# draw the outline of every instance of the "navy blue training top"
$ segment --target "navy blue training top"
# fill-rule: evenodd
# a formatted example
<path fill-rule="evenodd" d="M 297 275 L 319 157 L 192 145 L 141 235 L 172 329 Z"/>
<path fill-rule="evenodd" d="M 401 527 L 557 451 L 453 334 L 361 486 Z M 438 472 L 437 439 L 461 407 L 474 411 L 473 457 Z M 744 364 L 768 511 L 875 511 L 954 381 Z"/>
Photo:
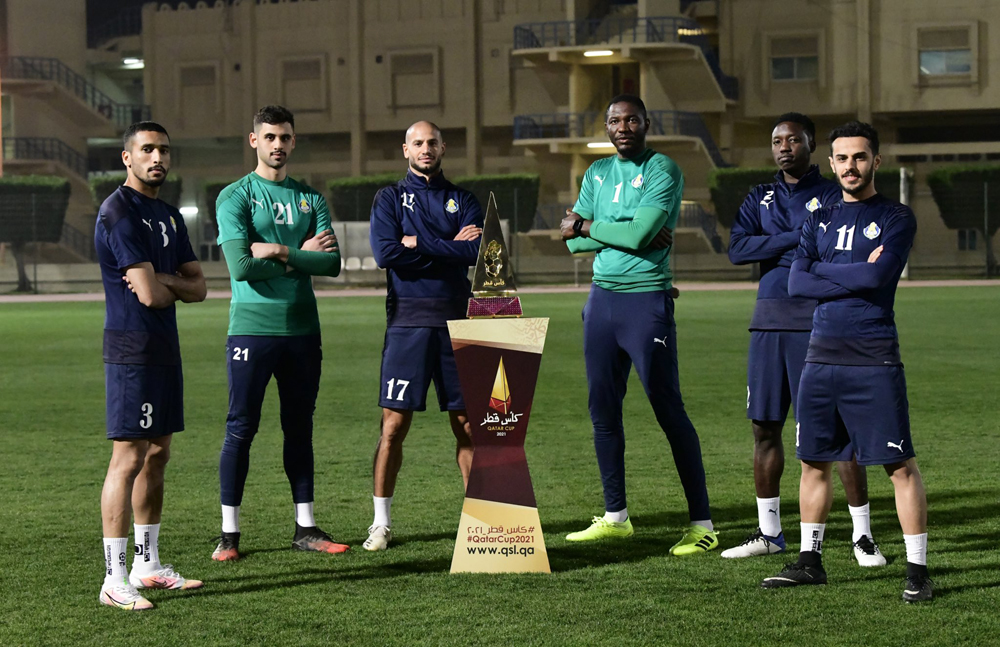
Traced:
<path fill-rule="evenodd" d="M 387 271 L 387 325 L 401 327 L 444 327 L 449 319 L 464 319 L 471 290 L 467 269 L 477 262 L 480 240 L 454 241 L 455 237 L 465 225 L 483 226 L 482 210 L 474 195 L 449 182 L 440 171 L 428 180 L 408 170 L 406 177 L 395 185 L 381 189 L 376 195 L 371 212 L 370 241 L 376 262 Z M 403 236 L 417 236 L 417 249 L 409 249 L 400 242 Z"/>
<path fill-rule="evenodd" d="M 913 243 L 916 230 L 916 218 L 909 207 L 877 194 L 865 201 L 844 202 L 816 211 L 806 221 L 788 280 L 791 295 L 818 299 L 806 362 L 849 365 L 901 365 L 893 308 L 897 284 Z M 885 248 L 876 263 L 868 263 L 868 257 L 879 245 Z"/>
<path fill-rule="evenodd" d="M 787 184 L 782 170 L 776 174 L 774 183 L 759 185 L 752 190 L 741 206 L 731 231 L 731 238 L 728 252 L 731 262 L 738 265 L 759 262 L 761 274 L 754 313 L 749 330 L 773 330 L 810 331 L 816 300 L 807 298 L 791 297 L 788 292 L 788 277 L 795 250 L 798 246 L 803 224 L 811 213 L 840 201 L 842 192 L 836 183 L 823 177 L 817 165 L 813 165 L 796 184 Z"/>
<path fill-rule="evenodd" d="M 95 243 L 106 299 L 103 358 L 106 363 L 119 364 L 179 365 L 181 360 L 174 305 L 160 309 L 145 307 L 129 289 L 123 278 L 127 267 L 149 261 L 157 273 L 173 274 L 185 263 L 198 260 L 191 247 L 186 227 L 179 211 L 161 200 L 149 198 L 123 184 L 101 204 L 95 227 Z"/>

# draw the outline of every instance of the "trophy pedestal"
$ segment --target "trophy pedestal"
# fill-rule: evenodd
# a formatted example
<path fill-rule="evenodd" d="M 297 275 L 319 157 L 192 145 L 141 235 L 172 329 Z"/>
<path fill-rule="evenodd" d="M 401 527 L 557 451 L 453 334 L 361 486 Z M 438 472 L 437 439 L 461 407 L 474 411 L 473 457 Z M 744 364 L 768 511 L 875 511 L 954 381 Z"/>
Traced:
<path fill-rule="evenodd" d="M 469 421 L 471 425 L 475 451 L 451 568 L 451 572 L 551 572 L 524 449 L 526 432 L 548 323 L 548 318 L 496 318 L 489 319 L 448 321 L 448 325 Z"/>
<path fill-rule="evenodd" d="M 467 314 L 468 318 L 486 318 L 519 317 L 523 316 L 519 297 L 513 296 L 478 296 L 469 299 Z"/>

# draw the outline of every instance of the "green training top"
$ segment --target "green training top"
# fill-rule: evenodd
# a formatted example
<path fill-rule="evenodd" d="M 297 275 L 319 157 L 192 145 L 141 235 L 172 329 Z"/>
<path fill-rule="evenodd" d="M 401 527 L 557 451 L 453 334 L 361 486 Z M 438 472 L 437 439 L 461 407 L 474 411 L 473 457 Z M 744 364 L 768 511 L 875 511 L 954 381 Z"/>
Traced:
<path fill-rule="evenodd" d="M 578 200 L 572 209 L 585 219 L 593 220 L 588 238 L 579 237 L 566 241 L 571 252 L 597 251 L 594 266 L 594 283 L 603 288 L 619 292 L 639 292 L 665 290 L 671 288 L 670 248 L 661 250 L 645 249 L 664 226 L 675 229 L 679 214 L 684 183 L 683 174 L 675 162 L 664 155 L 647 148 L 637 158 L 622 160 L 617 155 L 595 161 L 586 171 Z"/>
<path fill-rule="evenodd" d="M 332 229 L 329 211 L 325 200 L 319 192 L 289 177 L 280 182 L 269 181 L 253 172 L 221 191 L 216 206 L 219 233 L 218 244 L 222 246 L 231 275 L 232 297 L 230 312 L 229 335 L 286 336 L 318 334 L 321 330 L 310 275 L 336 276 L 340 270 L 340 253 L 300 251 L 301 244 L 316 233 Z M 289 247 L 288 265 L 274 260 L 252 259 L 250 245 L 256 242 L 278 243 Z"/>

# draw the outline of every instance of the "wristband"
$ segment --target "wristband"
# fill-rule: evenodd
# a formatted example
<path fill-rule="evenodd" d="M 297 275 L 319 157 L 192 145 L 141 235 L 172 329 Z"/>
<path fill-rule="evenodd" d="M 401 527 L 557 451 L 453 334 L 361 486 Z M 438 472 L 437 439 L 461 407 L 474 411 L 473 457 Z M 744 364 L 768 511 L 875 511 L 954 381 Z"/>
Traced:
<path fill-rule="evenodd" d="M 576 236 L 582 236 L 582 230 L 584 223 L 584 219 L 577 219 L 573 224 L 573 230 Z"/>

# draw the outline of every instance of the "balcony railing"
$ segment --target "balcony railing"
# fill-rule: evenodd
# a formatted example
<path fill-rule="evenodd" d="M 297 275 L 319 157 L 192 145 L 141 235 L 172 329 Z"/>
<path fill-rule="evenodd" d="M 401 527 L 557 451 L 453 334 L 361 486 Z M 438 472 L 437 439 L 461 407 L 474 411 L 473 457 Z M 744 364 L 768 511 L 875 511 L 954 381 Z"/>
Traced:
<path fill-rule="evenodd" d="M 64 222 L 60 244 L 72 250 L 82 257 L 90 261 L 96 261 L 97 259 L 93 232 L 87 234 Z"/>
<path fill-rule="evenodd" d="M 682 202 L 676 228 L 693 228 L 702 230 L 716 253 L 721 253 L 726 249 L 716 229 L 716 217 L 705 211 L 699 203 Z"/>
<path fill-rule="evenodd" d="M 518 115 L 514 119 L 514 139 L 550 139 L 577 138 L 601 136 L 604 132 L 603 113 L 597 112 L 581 112 L 579 113 L 557 113 Z M 649 135 L 676 135 L 700 138 L 716 166 L 728 166 L 699 114 L 692 112 L 655 110 L 647 112 L 650 122 Z"/>
<path fill-rule="evenodd" d="M 16 137 L 3 139 L 3 158 L 9 160 L 46 160 L 60 162 L 78 175 L 85 179 L 88 174 L 88 165 L 86 157 L 62 141 L 56 138 L 31 138 Z"/>
<path fill-rule="evenodd" d="M 717 167 L 723 167 L 728 166 L 701 117 L 699 113 L 665 110 L 651 110 L 647 112 L 650 120 L 649 134 L 656 135 L 676 135 L 696 137 L 702 140 L 710 156 Z"/>
<path fill-rule="evenodd" d="M 738 96 L 738 79 L 723 73 L 716 53 L 705 36 L 699 23 L 693 19 L 680 17 L 651 17 L 643 18 L 610 16 L 602 19 L 525 23 L 514 27 L 514 50 L 552 47 L 649 43 L 682 43 L 699 47 L 726 97 L 735 100 Z"/>
<path fill-rule="evenodd" d="M 38 57 L 10 57 L 3 67 L 3 79 L 14 79 L 50 81 L 61 86 L 84 102 L 119 128 L 123 129 L 133 122 L 150 119 L 150 107 L 146 105 L 133 105 L 117 103 L 91 83 L 84 77 L 67 66 L 58 59 Z"/>

